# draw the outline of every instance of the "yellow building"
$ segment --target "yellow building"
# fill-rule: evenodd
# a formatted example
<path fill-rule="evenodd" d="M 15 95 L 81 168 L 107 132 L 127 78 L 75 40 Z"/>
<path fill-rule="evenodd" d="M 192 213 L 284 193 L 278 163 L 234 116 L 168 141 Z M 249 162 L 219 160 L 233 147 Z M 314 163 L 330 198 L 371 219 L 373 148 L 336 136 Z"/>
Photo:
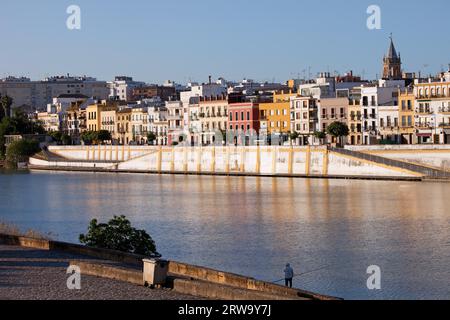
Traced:
<path fill-rule="evenodd" d="M 131 121 L 132 109 L 130 108 L 127 108 L 117 111 L 116 117 L 116 121 L 117 129 L 113 138 L 117 140 L 119 144 L 126 145 L 130 143 L 133 139 L 133 137 L 131 127 Z"/>
<path fill-rule="evenodd" d="M 98 131 L 102 129 L 102 120 L 101 113 L 107 111 L 115 110 L 117 106 L 113 105 L 108 105 L 105 100 L 101 103 L 93 104 L 88 106 L 86 109 L 86 122 L 87 130 L 90 131 Z"/>
<path fill-rule="evenodd" d="M 103 110 L 100 115 L 101 119 L 101 126 L 100 130 L 105 130 L 110 132 L 111 134 L 111 138 L 112 136 L 113 140 L 116 134 L 116 125 L 117 109 L 115 108 L 108 108 L 107 110 Z"/>
<path fill-rule="evenodd" d="M 259 103 L 260 117 L 260 127 L 261 132 L 268 134 L 279 133 L 289 133 L 291 128 L 290 119 L 290 101 L 291 97 L 295 97 L 297 95 L 291 92 L 287 93 L 282 92 L 280 93 L 274 93 L 273 98 L 273 102 L 269 103 Z"/>
<path fill-rule="evenodd" d="M 361 97 L 361 88 L 355 88 L 350 90 L 349 97 L 348 114 L 347 123 L 349 128 L 349 132 L 348 143 L 351 145 L 362 145 L 362 120 Z"/>
<path fill-rule="evenodd" d="M 399 91 L 399 101 L 398 99 L 399 107 L 399 133 L 401 137 L 401 143 L 406 144 L 414 144 L 415 128 L 415 109 L 414 105 L 415 103 L 415 99 L 414 90 L 406 88 L 404 91 Z"/>

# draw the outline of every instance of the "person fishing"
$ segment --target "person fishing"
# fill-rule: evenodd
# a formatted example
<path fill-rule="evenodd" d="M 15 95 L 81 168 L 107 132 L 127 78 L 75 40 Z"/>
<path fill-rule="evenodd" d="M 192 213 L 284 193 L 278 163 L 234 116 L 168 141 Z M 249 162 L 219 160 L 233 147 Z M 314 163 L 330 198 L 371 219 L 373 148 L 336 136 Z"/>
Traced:
<path fill-rule="evenodd" d="M 293 284 L 294 272 L 293 268 L 291 267 L 289 263 L 287 263 L 285 269 L 284 268 L 285 278 L 285 286 L 288 287 L 292 288 Z"/>

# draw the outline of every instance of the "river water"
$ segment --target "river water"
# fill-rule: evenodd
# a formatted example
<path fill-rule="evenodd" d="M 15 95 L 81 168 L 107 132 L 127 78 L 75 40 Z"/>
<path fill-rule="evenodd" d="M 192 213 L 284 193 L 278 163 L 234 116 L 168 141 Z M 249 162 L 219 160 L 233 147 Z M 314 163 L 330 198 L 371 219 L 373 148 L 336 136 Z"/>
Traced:
<path fill-rule="evenodd" d="M 0 220 L 13 223 L 24 229 L 30 228 L 43 232 L 52 232 L 54 238 L 64 241 L 77 242 L 79 234 L 85 232 L 89 222 L 93 217 L 105 222 L 114 215 L 126 215 L 136 227 L 146 229 L 156 242 L 158 251 L 166 258 L 237 273 L 268 281 L 274 281 L 283 278 L 283 266 L 289 261 L 297 274 L 319 269 L 294 279 L 295 287 L 348 299 L 450 299 L 450 183 L 392 182 L 269 178 L 111 174 L 33 172 L 0 174 Z M 379 266 L 381 271 L 381 290 L 368 290 L 367 285 L 367 268 L 373 265 Z"/>

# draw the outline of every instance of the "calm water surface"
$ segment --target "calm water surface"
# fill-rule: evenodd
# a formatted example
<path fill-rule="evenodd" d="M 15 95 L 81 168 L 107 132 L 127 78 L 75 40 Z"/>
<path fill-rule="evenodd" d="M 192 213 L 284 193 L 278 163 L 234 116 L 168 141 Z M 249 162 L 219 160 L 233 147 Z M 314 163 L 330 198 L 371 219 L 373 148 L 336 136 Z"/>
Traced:
<path fill-rule="evenodd" d="M 25 229 L 30 228 L 54 233 L 59 240 L 77 242 L 79 234 L 85 232 L 89 222 L 93 217 L 105 221 L 116 215 L 125 214 L 137 227 L 146 229 L 152 236 L 164 257 L 251 276 L 263 280 L 274 281 L 283 277 L 282 271 L 285 263 L 290 262 L 297 273 L 312 271 L 325 265 L 330 267 L 295 279 L 295 286 L 320 293 L 338 296 L 348 299 L 450 299 L 450 183 L 383 182 L 363 181 L 219 177 L 53 173 L 0 174 L 0 220 L 11 222 Z M 367 268 L 371 265 L 379 265 L 382 271 L 382 291 L 367 290 Z"/>

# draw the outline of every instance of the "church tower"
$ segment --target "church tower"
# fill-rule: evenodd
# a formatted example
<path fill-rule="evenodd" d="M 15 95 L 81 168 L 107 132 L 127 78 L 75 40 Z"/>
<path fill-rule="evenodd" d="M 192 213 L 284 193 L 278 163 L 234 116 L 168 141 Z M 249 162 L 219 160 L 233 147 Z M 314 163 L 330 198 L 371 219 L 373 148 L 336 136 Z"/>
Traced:
<path fill-rule="evenodd" d="M 402 64 L 400 54 L 397 54 L 394 44 L 393 39 L 391 34 L 390 39 L 390 46 L 387 55 L 383 59 L 384 66 L 383 69 L 383 79 L 388 80 L 402 80 L 402 71 L 401 66 Z"/>

